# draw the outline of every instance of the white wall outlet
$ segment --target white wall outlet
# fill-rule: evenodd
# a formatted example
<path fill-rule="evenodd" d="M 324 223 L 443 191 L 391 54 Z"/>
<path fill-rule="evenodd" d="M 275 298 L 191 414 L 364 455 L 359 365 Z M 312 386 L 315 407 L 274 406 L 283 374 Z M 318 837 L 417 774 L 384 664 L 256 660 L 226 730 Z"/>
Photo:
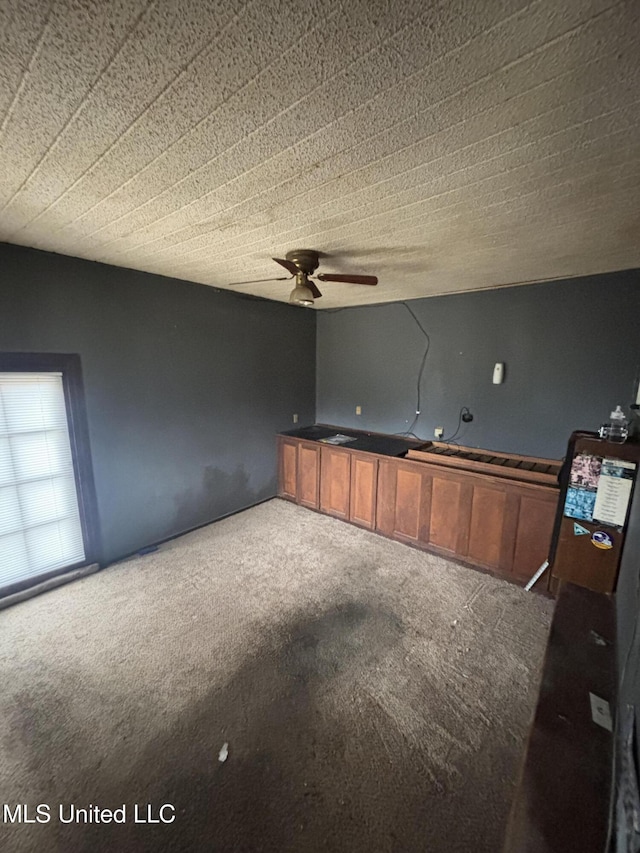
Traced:
<path fill-rule="evenodd" d="M 436 427 L 434 430 L 434 434 L 435 438 L 439 439 L 443 437 L 444 432 L 444 428 L 442 427 Z"/>
<path fill-rule="evenodd" d="M 504 363 L 496 363 L 494 367 L 493 376 L 492 380 L 494 384 L 502 384 L 504 380 Z"/>
<path fill-rule="evenodd" d="M 589 692 L 589 696 L 591 708 L 592 718 L 595 723 L 612 733 L 612 720 L 609 703 L 601 697 Z"/>
<path fill-rule="evenodd" d="M 362 413 L 362 407 L 359 405 L 358 404 L 355 408 L 355 414 L 357 415 L 361 415 Z"/>
<path fill-rule="evenodd" d="M 294 413 L 293 416 L 293 423 L 296 424 L 298 423 L 299 417 L 297 413 Z"/>

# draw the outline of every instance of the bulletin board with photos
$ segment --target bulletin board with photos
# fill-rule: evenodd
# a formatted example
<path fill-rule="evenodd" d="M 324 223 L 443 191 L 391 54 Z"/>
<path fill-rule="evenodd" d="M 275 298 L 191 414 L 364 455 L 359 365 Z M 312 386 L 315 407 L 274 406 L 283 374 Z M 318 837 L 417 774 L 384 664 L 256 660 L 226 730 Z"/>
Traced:
<path fill-rule="evenodd" d="M 630 502 L 637 464 L 620 458 L 605 457 L 581 451 L 573 458 L 565 500 L 564 512 L 565 516 L 598 524 L 611 526 L 619 530 L 624 526 Z"/>
<path fill-rule="evenodd" d="M 616 444 L 600 438 L 595 433 L 577 432 L 571 436 L 567 452 L 567 466 L 563 478 L 557 518 L 552 544 L 550 590 L 557 593 L 561 582 L 568 581 L 599 592 L 612 593 L 615 589 L 626 533 L 626 524 L 640 461 L 640 445 L 630 442 Z"/>

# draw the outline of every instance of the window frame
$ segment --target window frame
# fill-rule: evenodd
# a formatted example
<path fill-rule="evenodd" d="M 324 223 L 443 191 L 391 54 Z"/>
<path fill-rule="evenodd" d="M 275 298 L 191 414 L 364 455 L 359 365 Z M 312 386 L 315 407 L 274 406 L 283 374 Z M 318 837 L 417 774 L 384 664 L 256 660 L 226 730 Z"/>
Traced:
<path fill-rule="evenodd" d="M 76 354 L 55 353 L 0 352 L 0 373 L 61 373 L 74 475 L 85 555 L 83 561 L 29 578 L 0 588 L 0 598 L 17 593 L 55 577 L 97 561 L 99 544 L 99 529 L 96 497 L 80 356 Z"/>

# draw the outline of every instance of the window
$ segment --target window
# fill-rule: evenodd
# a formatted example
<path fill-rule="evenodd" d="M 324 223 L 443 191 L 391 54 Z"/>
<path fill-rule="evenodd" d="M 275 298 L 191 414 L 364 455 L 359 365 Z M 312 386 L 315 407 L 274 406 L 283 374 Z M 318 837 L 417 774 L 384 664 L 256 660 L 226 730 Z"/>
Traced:
<path fill-rule="evenodd" d="M 25 363 L 29 366 L 41 363 L 36 356 L 9 356 L 12 369 L 6 371 L 7 358 L 0 355 L 0 595 L 10 593 L 88 561 L 90 551 L 86 507 L 81 499 L 93 489 L 91 476 L 82 489 L 77 462 L 76 432 L 70 412 L 73 395 L 70 391 L 70 375 L 60 370 L 22 371 L 13 367 Z M 72 356 L 44 356 L 47 365 L 64 363 L 67 367 Z"/>

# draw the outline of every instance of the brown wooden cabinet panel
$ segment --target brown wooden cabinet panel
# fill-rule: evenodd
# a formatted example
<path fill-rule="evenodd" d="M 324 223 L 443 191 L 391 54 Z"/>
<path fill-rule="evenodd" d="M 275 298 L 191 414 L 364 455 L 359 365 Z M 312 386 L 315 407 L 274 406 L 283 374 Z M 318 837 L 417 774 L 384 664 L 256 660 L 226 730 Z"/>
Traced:
<path fill-rule="evenodd" d="M 375 528 L 376 518 L 376 500 L 378 465 L 378 459 L 370 454 L 352 452 L 351 457 L 351 479 L 349 520 L 358 525 L 371 529 Z"/>
<path fill-rule="evenodd" d="M 378 474 L 377 503 L 377 517 L 376 526 L 378 530 L 388 536 L 413 543 L 424 543 L 428 542 L 430 495 L 430 479 L 426 476 L 421 464 L 406 463 L 396 459 L 380 460 Z"/>
<path fill-rule="evenodd" d="M 379 460 L 376 505 L 376 530 L 387 536 L 392 536 L 394 527 L 395 515 L 395 502 L 397 466 L 389 459 Z"/>
<path fill-rule="evenodd" d="M 514 555 L 515 549 L 520 510 L 521 496 L 516 490 L 506 490 L 506 496 L 503 519 L 501 552 L 499 566 L 500 573 L 511 574 L 513 571 Z M 549 543 L 551 538 L 551 531 L 549 531 Z"/>
<path fill-rule="evenodd" d="M 420 503 L 422 480 L 420 472 L 405 468 L 399 468 L 397 473 L 394 532 L 399 535 L 414 540 L 418 540 L 420 528 Z"/>
<path fill-rule="evenodd" d="M 328 514 L 345 519 L 349 518 L 350 492 L 350 465 L 351 457 L 350 453 L 342 449 L 324 445 L 321 450 L 321 472 L 320 509 Z"/>
<path fill-rule="evenodd" d="M 392 536 L 394 521 L 395 493 L 395 485 L 396 465 L 390 459 L 379 459 L 378 472 L 376 503 L 376 530 L 387 536 Z"/>
<path fill-rule="evenodd" d="M 548 557 L 555 516 L 556 500 L 540 499 L 523 495 L 520 501 L 520 508 L 515 543 L 515 548 L 513 564 L 513 575 L 523 580 L 528 580 Z"/>
<path fill-rule="evenodd" d="M 279 445 L 279 467 L 278 492 L 279 496 L 292 500 L 297 500 L 297 473 L 298 467 L 297 462 L 299 441 L 294 440 L 288 440 L 284 438 L 280 438 Z"/>
<path fill-rule="evenodd" d="M 306 507 L 317 509 L 319 505 L 320 463 L 320 446 L 313 443 L 300 442 L 298 450 L 298 473 L 297 488 L 298 502 Z"/>
<path fill-rule="evenodd" d="M 485 566 L 498 569 L 502 552 L 502 538 L 505 519 L 505 512 L 507 501 L 507 495 L 504 490 L 492 489 L 476 486 L 473 490 L 469 535 L 468 554 L 469 558 Z"/>
<path fill-rule="evenodd" d="M 439 548 L 455 553 L 458 549 L 458 540 L 462 523 L 468 523 L 468 519 L 461 518 L 462 481 L 457 479 L 433 476 L 429 542 Z"/>

